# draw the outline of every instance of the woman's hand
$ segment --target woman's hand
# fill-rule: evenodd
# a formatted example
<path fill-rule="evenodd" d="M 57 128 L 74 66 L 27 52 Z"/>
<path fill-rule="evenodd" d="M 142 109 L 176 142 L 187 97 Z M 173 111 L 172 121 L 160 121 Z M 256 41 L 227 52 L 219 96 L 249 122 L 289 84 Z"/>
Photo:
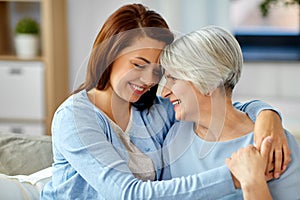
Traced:
<path fill-rule="evenodd" d="M 232 154 L 231 158 L 227 158 L 225 161 L 233 176 L 234 181 L 238 180 L 243 191 L 244 199 L 272 199 L 266 182 L 265 171 L 267 165 L 267 161 L 272 145 L 271 140 L 271 136 L 264 139 L 260 153 L 257 148 L 252 145 L 240 149 L 236 152 Z"/>
<path fill-rule="evenodd" d="M 273 141 L 272 143 L 272 147 L 269 153 L 268 162 L 266 170 L 266 175 L 268 179 L 277 178 L 284 172 L 291 159 L 290 152 L 285 134 L 283 129 L 281 120 L 279 116 L 276 112 L 269 110 L 263 110 L 258 116 L 255 123 L 254 132 L 254 138 L 257 148 L 260 149 L 262 141 L 268 136 L 271 136 Z"/>

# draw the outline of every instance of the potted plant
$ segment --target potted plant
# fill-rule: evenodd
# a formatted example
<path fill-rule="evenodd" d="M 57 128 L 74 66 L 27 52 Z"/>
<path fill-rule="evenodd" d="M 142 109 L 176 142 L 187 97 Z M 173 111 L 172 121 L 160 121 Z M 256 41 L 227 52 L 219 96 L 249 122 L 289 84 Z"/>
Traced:
<path fill-rule="evenodd" d="M 290 5 L 298 4 L 300 7 L 300 0 L 263 0 L 260 4 L 260 10 L 262 14 L 264 17 L 268 16 L 269 12 L 270 8 L 271 10 L 272 5 L 279 4 L 287 6 Z"/>
<path fill-rule="evenodd" d="M 18 57 L 28 59 L 36 57 L 38 55 L 39 47 L 39 25 L 34 19 L 26 17 L 19 20 L 15 27 L 15 39 L 16 53 Z"/>

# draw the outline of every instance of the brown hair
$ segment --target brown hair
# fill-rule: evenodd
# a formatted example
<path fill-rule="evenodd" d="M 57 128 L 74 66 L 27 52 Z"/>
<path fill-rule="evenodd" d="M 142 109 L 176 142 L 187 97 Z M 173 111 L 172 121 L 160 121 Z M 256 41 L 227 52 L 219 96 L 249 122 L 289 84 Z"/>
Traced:
<path fill-rule="evenodd" d="M 112 64 L 122 50 L 130 45 L 138 37 L 146 36 L 169 44 L 174 40 L 174 36 L 170 31 L 166 22 L 159 14 L 152 10 L 150 10 L 141 4 L 131 4 L 123 6 L 114 12 L 106 21 L 102 27 L 95 40 L 91 54 L 89 59 L 87 73 L 85 82 L 76 90 L 72 93 L 76 93 L 84 89 L 89 90 L 95 87 L 100 90 L 105 89 L 109 81 Z M 148 96 L 148 92 L 153 93 L 150 96 L 156 95 L 156 91 L 157 87 L 155 87 L 143 95 Z M 136 105 L 138 105 L 146 98 L 141 97 Z M 151 106 L 152 102 L 147 107 Z M 151 101 L 155 98 L 154 96 Z"/>

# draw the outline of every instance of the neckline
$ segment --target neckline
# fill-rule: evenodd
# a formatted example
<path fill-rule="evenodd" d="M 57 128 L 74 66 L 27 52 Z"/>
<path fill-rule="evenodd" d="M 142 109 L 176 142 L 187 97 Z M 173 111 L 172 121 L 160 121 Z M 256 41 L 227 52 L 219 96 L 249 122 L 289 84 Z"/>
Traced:
<path fill-rule="evenodd" d="M 194 122 L 192 122 L 190 123 L 190 127 L 192 131 L 192 132 L 196 138 L 202 142 L 209 144 L 215 143 L 226 144 L 234 142 L 237 142 L 244 139 L 245 138 L 249 137 L 252 133 L 253 135 L 253 131 L 245 134 L 241 136 L 231 139 L 222 141 L 216 140 L 218 141 L 208 141 L 198 136 L 196 132 L 194 130 Z"/>
<path fill-rule="evenodd" d="M 124 132 L 121 128 L 121 127 L 112 120 L 103 112 L 102 112 L 103 114 L 108 120 L 111 124 L 112 127 L 114 128 L 114 127 L 118 129 L 125 135 L 129 135 L 128 136 L 130 135 L 130 131 L 132 126 L 132 109 L 130 109 L 130 115 L 128 123 L 126 128 Z"/>
<path fill-rule="evenodd" d="M 128 123 L 126 128 L 125 131 L 122 130 L 118 124 L 117 124 L 111 119 L 100 109 L 89 100 L 86 89 L 85 88 L 82 92 L 83 96 L 88 103 L 93 107 L 93 109 L 102 114 L 111 124 L 112 125 L 117 128 L 121 130 L 120 131 L 126 135 L 129 135 L 130 129 L 131 131 L 132 123 L 132 114 L 133 114 L 132 110 L 133 106 L 131 106 L 130 111 L 130 115 Z"/>

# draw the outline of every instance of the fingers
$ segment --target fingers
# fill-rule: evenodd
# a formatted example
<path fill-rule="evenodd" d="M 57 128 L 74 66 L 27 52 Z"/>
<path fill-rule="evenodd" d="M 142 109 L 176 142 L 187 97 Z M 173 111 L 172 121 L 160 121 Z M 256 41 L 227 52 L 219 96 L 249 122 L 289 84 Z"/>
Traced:
<path fill-rule="evenodd" d="M 225 161 L 225 163 L 229 169 L 230 169 L 232 178 L 235 188 L 237 188 L 237 189 L 241 188 L 240 182 L 239 181 L 232 172 L 233 162 L 232 164 L 232 159 L 230 158 L 226 158 Z"/>
<path fill-rule="evenodd" d="M 283 164 L 281 173 L 283 173 L 286 169 L 291 160 L 291 153 L 287 145 L 283 145 L 282 150 L 283 148 Z"/>
<path fill-rule="evenodd" d="M 274 154 L 275 154 L 275 161 L 274 176 L 275 178 L 279 178 L 280 174 L 281 174 L 282 164 L 283 159 L 281 158 L 283 158 L 282 153 L 283 153 L 281 148 L 276 147 Z"/>
<path fill-rule="evenodd" d="M 268 136 L 262 142 L 261 148 L 260 151 L 262 157 L 266 162 L 266 166 L 265 171 L 266 179 L 270 179 L 272 177 L 273 179 L 273 171 L 274 167 L 272 161 L 273 156 L 272 155 L 272 137 Z"/>
<path fill-rule="evenodd" d="M 257 150 L 258 149 L 262 148 L 261 147 L 262 142 L 264 138 L 260 138 L 258 139 L 254 134 L 254 139 Z"/>
<path fill-rule="evenodd" d="M 226 158 L 225 161 L 225 163 L 230 170 L 230 165 L 231 163 L 230 162 L 231 158 Z"/>
<path fill-rule="evenodd" d="M 269 155 L 267 159 L 267 165 L 265 173 L 266 173 L 266 176 L 274 178 L 274 162 L 273 157 L 274 159 L 273 154 L 274 154 L 273 143 L 272 143 L 270 151 L 269 150 Z"/>
<path fill-rule="evenodd" d="M 290 152 L 289 148 L 285 145 L 283 143 L 283 146 L 281 148 L 280 145 L 275 145 L 274 149 L 271 149 L 270 154 L 269 160 L 267 166 L 266 174 L 268 177 L 272 173 L 274 178 L 279 178 L 280 176 L 286 169 L 291 160 Z"/>
<path fill-rule="evenodd" d="M 275 178 L 279 178 L 281 174 L 285 171 L 288 165 L 291 160 L 290 151 L 288 147 L 287 141 L 286 140 L 282 140 L 282 144 L 280 145 L 276 145 L 274 152 L 274 160 L 273 162 L 275 163 L 274 168 L 274 176 Z"/>
<path fill-rule="evenodd" d="M 273 178 L 273 173 L 267 173 L 269 174 L 265 175 L 265 180 L 268 181 L 272 180 L 274 177 Z"/>
<path fill-rule="evenodd" d="M 273 153 L 273 140 L 271 136 L 268 136 L 263 140 L 260 151 L 262 157 L 267 163 L 266 162 L 265 177 L 266 181 L 272 180 L 274 177 L 274 173 L 273 175 L 274 170 Z"/>
<path fill-rule="evenodd" d="M 269 136 L 265 138 L 262 142 L 260 153 L 261 153 L 262 158 L 268 162 L 269 161 L 269 157 L 272 147 L 272 138 Z"/>

